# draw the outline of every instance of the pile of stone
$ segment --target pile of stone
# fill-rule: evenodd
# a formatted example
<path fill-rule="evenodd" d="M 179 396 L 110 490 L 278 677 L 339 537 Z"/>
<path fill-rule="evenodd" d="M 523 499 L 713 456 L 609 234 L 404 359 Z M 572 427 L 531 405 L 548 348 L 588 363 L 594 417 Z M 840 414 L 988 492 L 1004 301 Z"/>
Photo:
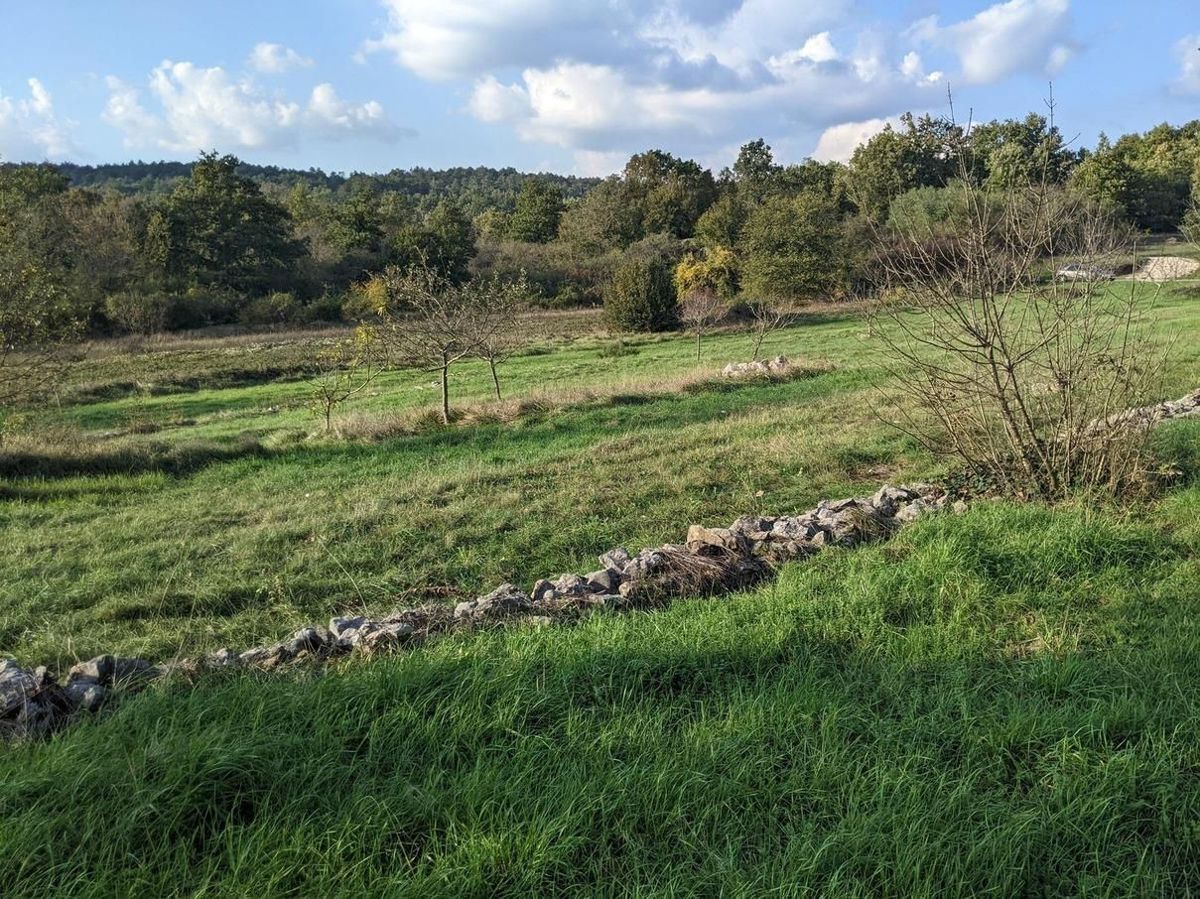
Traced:
<path fill-rule="evenodd" d="M 773 359 L 728 364 L 721 371 L 722 377 L 766 377 L 783 375 L 788 373 L 792 366 L 790 361 L 785 356 L 779 356 Z"/>
<path fill-rule="evenodd" d="M 402 610 L 379 620 L 362 616 L 333 618 L 326 627 L 308 626 L 283 641 L 238 652 L 224 649 L 195 660 L 177 660 L 157 667 L 143 660 L 101 656 L 74 666 L 60 683 L 43 668 L 27 670 L 10 660 L 0 659 L 0 736 L 25 737 L 52 732 L 80 711 L 95 711 L 116 693 L 133 691 L 167 673 L 191 676 L 207 669 L 244 668 L 271 670 L 287 664 L 357 652 L 366 655 L 415 646 L 434 635 L 518 621 L 539 625 L 569 619 L 593 609 L 654 608 L 680 596 L 711 595 L 748 587 L 768 577 L 779 563 L 813 554 L 829 546 L 850 546 L 888 536 L 896 527 L 943 508 L 948 500 L 940 489 L 926 484 L 896 487 L 886 486 L 870 497 L 826 501 L 800 516 L 752 516 L 739 518 L 724 529 L 692 525 L 683 543 L 644 549 L 635 555 L 620 547 L 599 556 L 599 568 L 585 575 L 569 573 L 535 582 L 529 592 L 507 582 L 487 594 L 453 607 L 432 605 Z"/>
<path fill-rule="evenodd" d="M 1170 400 L 1143 407 L 1129 409 L 1104 419 L 1098 419 L 1089 423 L 1085 433 L 1094 434 L 1102 434 L 1116 431 L 1150 429 L 1162 423 L 1176 419 L 1200 415 L 1200 388 L 1176 400 Z"/>

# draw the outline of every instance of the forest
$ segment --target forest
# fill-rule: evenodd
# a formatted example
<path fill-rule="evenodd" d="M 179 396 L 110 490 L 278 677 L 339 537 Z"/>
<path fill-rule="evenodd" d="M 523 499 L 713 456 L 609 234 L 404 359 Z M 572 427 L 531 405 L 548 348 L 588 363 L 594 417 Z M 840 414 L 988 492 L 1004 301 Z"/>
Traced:
<path fill-rule="evenodd" d="M 859 147 L 848 163 L 778 164 L 764 140 L 745 143 L 732 166 L 717 173 L 657 149 L 632 156 L 620 174 L 601 180 L 478 168 L 343 175 L 246 165 L 233 156 L 205 153 L 193 164 L 165 162 L 99 166 L 9 165 L 0 166 L 0 226 L 15 282 L 6 286 L 18 306 L 46 305 L 45 327 L 57 320 L 91 336 L 157 332 L 231 323 L 263 325 L 335 321 L 354 316 L 355 286 L 390 264 L 405 267 L 419 259 L 454 283 L 476 276 L 527 277 L 533 305 L 560 308 L 601 304 L 616 269 L 629 260 L 686 268 L 688 284 L 706 284 L 724 297 L 837 300 L 865 289 L 875 233 L 898 223 L 946 230 L 956 213 L 950 183 L 965 170 L 946 146 L 965 148 L 973 179 L 998 188 L 1033 171 L 1106 210 L 1139 233 L 1171 232 L 1184 225 L 1200 170 L 1200 121 L 1099 141 L 1094 149 L 1073 148 L 1042 115 L 976 125 L 968 133 L 944 120 L 910 115 Z"/>

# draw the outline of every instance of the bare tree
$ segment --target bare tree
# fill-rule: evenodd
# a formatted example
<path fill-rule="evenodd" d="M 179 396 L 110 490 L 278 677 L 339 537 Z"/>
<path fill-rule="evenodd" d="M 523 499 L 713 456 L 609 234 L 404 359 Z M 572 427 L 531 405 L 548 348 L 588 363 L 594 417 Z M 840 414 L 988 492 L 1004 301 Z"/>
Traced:
<path fill-rule="evenodd" d="M 697 288 L 690 291 L 684 296 L 680 305 L 680 319 L 687 328 L 695 333 L 696 341 L 696 360 L 698 364 L 701 359 L 701 339 L 704 332 L 721 319 L 726 311 L 726 304 L 715 291 L 707 288 Z"/>
<path fill-rule="evenodd" d="M 527 282 L 523 274 L 515 281 L 505 281 L 495 276 L 470 282 L 464 288 L 473 311 L 475 355 L 488 363 L 497 401 L 503 399 L 497 368 L 528 341 L 518 317 L 519 310 L 528 302 L 529 291 Z"/>
<path fill-rule="evenodd" d="M 335 411 L 341 404 L 366 390 L 382 370 L 380 350 L 375 332 L 368 327 L 360 326 L 352 338 L 340 340 L 317 354 L 318 373 L 313 382 L 312 406 L 323 418 L 327 435 L 333 431 L 332 419 Z"/>
<path fill-rule="evenodd" d="M 788 316 L 780 307 L 767 300 L 755 300 L 748 303 L 750 315 L 749 330 L 752 342 L 752 359 L 757 361 L 766 338 L 773 333 L 785 327 L 788 321 Z"/>
<path fill-rule="evenodd" d="M 1180 229 L 1186 239 L 1198 249 L 1200 249 L 1200 180 L 1198 180 L 1196 189 L 1194 191 L 1190 207 L 1183 219 Z"/>
<path fill-rule="evenodd" d="M 370 282 L 368 290 L 380 322 L 380 335 L 396 360 L 424 371 L 439 373 L 441 389 L 441 416 L 444 423 L 450 423 L 449 378 L 450 367 L 476 351 L 477 328 L 474 319 L 476 307 L 469 289 L 449 283 L 427 266 L 418 264 L 406 269 L 390 266 Z"/>
<path fill-rule="evenodd" d="M 1116 414 L 1143 399 L 1161 371 L 1161 354 L 1150 345 L 1142 320 L 1146 289 L 1132 282 L 1119 288 L 1109 280 L 1114 261 L 1128 250 L 1128 242 L 1109 214 L 1050 182 L 1043 171 L 1001 187 L 983 185 L 971 177 L 972 167 L 965 160 L 951 189 L 959 211 L 953 229 L 920 232 L 915 228 L 877 235 L 880 336 L 888 350 L 894 374 L 921 414 L 905 414 L 905 429 L 930 448 L 947 451 L 1009 493 L 1024 497 L 1061 498 L 1076 489 L 1102 487 L 1117 490 L 1135 478 L 1144 464 L 1145 435 Z M 967 161 L 970 148 L 954 147 L 947 149 Z"/>

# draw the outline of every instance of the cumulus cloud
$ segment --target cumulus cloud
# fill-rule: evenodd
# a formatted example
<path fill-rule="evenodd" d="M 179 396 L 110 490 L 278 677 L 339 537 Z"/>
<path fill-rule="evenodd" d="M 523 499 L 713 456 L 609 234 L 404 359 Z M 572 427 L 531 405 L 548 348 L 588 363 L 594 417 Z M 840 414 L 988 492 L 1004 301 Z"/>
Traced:
<path fill-rule="evenodd" d="M 1200 32 L 1186 36 L 1178 41 L 1173 48 L 1173 53 L 1179 64 L 1179 73 L 1172 86 L 1175 92 L 1186 95 L 1200 95 L 1200 46 Z"/>
<path fill-rule="evenodd" d="M 1070 41 L 1070 0 L 1010 0 L 986 8 L 971 18 L 944 26 L 936 15 L 921 20 L 908 29 L 907 36 L 915 41 L 951 50 L 958 57 L 964 78 L 969 83 L 992 83 L 1020 71 L 1054 74 L 1068 62 L 1074 51 Z"/>
<path fill-rule="evenodd" d="M 883 131 L 890 125 L 895 128 L 899 123 L 899 118 L 874 118 L 865 121 L 844 123 L 830 127 L 822 133 L 812 154 L 813 159 L 824 162 L 834 161 L 848 162 L 857 147 L 868 142 L 871 138 Z"/>
<path fill-rule="evenodd" d="M 71 135 L 72 123 L 60 119 L 55 113 L 52 96 L 38 78 L 27 78 L 28 97 L 7 96 L 0 87 L 0 159 L 7 161 L 22 161 L 64 158 L 78 153 Z"/>
<path fill-rule="evenodd" d="M 421 78 L 462 81 L 471 86 L 466 111 L 481 121 L 508 125 L 524 140 L 558 145 L 576 152 L 581 166 L 647 145 L 688 146 L 688 153 L 705 156 L 753 135 L 802 137 L 809 147 L 829 128 L 888 119 L 907 109 L 924 110 L 942 103 L 941 84 L 948 79 L 989 82 L 1019 70 L 1054 70 L 1070 59 L 1069 0 L 1006 0 L 962 21 L 945 24 L 933 16 L 902 32 L 861 19 L 861 4 L 848 0 L 798 4 L 791 0 L 491 0 L 380 0 L 389 14 L 385 32 L 363 45 L 363 53 L 385 52 Z M 956 60 L 955 67 L 927 65 L 922 50 L 939 64 Z"/>
<path fill-rule="evenodd" d="M 248 62 L 249 66 L 256 71 L 265 74 L 280 74 L 299 68 L 310 68 L 315 64 L 313 59 L 303 56 L 291 48 L 277 43 L 259 42 L 251 52 Z"/>
<path fill-rule="evenodd" d="M 139 89 L 113 76 L 105 79 L 110 94 L 102 119 L 124 132 L 127 147 L 152 146 L 178 152 L 190 152 L 213 147 L 232 150 L 259 150 L 294 146 L 304 138 L 333 139 L 351 136 L 389 141 L 413 132 L 391 124 L 379 102 L 352 103 L 341 99 L 331 84 L 317 84 L 303 103 L 267 92 L 247 76 L 235 77 L 221 67 L 204 68 L 191 63 L 166 60 L 152 71 L 148 84 L 155 108 L 152 112 L 143 105 Z"/>

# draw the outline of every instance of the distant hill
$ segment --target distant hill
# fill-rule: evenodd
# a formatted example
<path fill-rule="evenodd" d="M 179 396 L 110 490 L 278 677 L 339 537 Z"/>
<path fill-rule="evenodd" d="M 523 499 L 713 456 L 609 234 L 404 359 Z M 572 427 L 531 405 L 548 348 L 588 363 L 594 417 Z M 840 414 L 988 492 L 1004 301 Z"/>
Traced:
<path fill-rule="evenodd" d="M 239 172 L 263 183 L 289 188 L 299 184 L 336 193 L 348 192 L 354 185 L 365 182 L 382 191 L 395 191 L 410 197 L 420 206 L 432 206 L 445 197 L 457 201 L 470 216 L 489 208 L 510 209 L 523 183 L 533 177 L 555 184 L 568 199 L 583 197 L 600 179 L 542 173 L 524 173 L 512 168 L 460 167 L 438 170 L 428 168 L 396 169 L 384 174 L 326 172 L 320 169 L 299 170 L 242 163 Z M 119 164 L 85 165 L 62 163 L 56 167 L 77 187 L 116 191 L 129 195 L 157 195 L 169 192 L 177 181 L 188 176 L 192 163 L 161 161 L 152 162 L 133 161 Z"/>

